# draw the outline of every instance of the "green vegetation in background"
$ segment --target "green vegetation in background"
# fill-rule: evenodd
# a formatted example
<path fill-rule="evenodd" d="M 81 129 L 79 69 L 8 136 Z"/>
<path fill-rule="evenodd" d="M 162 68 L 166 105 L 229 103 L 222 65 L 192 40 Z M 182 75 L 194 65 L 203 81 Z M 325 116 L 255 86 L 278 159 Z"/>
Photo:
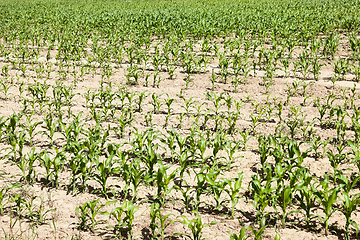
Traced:
<path fill-rule="evenodd" d="M 360 21 L 360 2 L 349 0 L 342 1 L 338 0 L 330 0 L 316 1 L 312 0 L 294 1 L 237 1 L 233 0 L 208 2 L 204 1 L 182 1 L 178 0 L 170 1 L 82 1 L 24 1 L 4 1 L 0 3 L 0 29 L 3 36 L 8 35 L 8 31 L 18 34 L 26 30 L 25 26 L 36 25 L 36 29 L 33 33 L 47 38 L 49 28 L 55 30 L 89 33 L 86 29 L 101 31 L 102 35 L 110 34 L 117 29 L 121 29 L 123 33 L 134 32 L 161 35 L 172 35 L 183 36 L 192 35 L 196 37 L 233 33 L 239 33 L 244 30 L 249 31 L 255 31 L 259 34 L 273 32 L 280 37 L 297 36 L 302 30 L 316 34 L 320 32 L 325 33 L 337 28 L 347 29 L 352 28 L 358 29 Z"/>

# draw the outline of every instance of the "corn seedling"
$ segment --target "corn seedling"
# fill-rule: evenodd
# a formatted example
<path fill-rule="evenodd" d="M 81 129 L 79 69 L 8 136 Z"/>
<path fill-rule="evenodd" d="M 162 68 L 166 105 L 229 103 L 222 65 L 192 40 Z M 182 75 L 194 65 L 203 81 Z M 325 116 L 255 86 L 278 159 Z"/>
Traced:
<path fill-rule="evenodd" d="M 356 222 L 350 219 L 352 214 L 356 209 L 359 204 L 360 206 L 360 196 L 357 194 L 349 195 L 348 193 L 344 192 L 343 191 L 343 195 L 344 199 L 342 201 L 342 206 L 341 210 L 343 214 L 344 214 L 346 219 L 345 232 L 345 239 L 347 240 L 351 239 L 350 226 L 352 226 L 354 227 L 356 231 L 356 236 L 358 233 L 358 226 Z"/>
<path fill-rule="evenodd" d="M 200 215 L 198 213 L 195 219 L 190 220 L 185 216 L 181 215 L 182 220 L 180 220 L 180 222 L 189 228 L 191 232 L 191 234 L 180 233 L 176 233 L 175 236 L 177 235 L 181 235 L 186 237 L 191 240 L 199 240 L 203 239 L 202 236 L 202 232 L 203 228 L 208 227 L 208 226 L 217 224 L 218 223 L 214 221 L 207 224 L 205 224 L 203 223 Z"/>
<path fill-rule="evenodd" d="M 325 235 L 328 235 L 329 231 L 329 222 L 328 224 L 329 219 L 334 212 L 338 210 L 333 204 L 337 201 L 339 192 L 339 188 L 338 187 L 332 188 L 330 190 L 329 181 L 329 176 L 325 174 L 325 179 L 319 183 L 319 186 L 321 186 L 322 190 L 317 189 L 314 193 L 317 198 L 321 204 L 323 208 L 325 215 L 325 217 L 319 217 L 320 220 L 324 223 L 325 227 Z"/>
<path fill-rule="evenodd" d="M 166 220 L 170 217 L 175 215 L 171 214 L 167 214 L 165 215 L 161 213 L 163 212 L 161 209 L 159 204 L 154 202 L 151 206 L 150 217 L 151 220 L 150 227 L 152 235 L 152 239 L 161 239 L 161 240 L 165 239 L 165 229 L 170 225 L 176 222 L 177 221 L 172 220 L 168 221 Z"/>
<path fill-rule="evenodd" d="M 76 207 L 75 212 L 76 210 L 76 215 L 79 219 L 80 223 L 74 223 L 78 228 L 79 230 L 83 230 L 83 231 L 88 229 L 93 232 L 94 232 L 95 228 L 96 225 L 102 222 L 104 222 L 104 220 L 96 220 L 96 215 L 99 214 L 105 214 L 105 212 L 101 212 L 100 209 L 106 205 L 97 203 L 101 200 L 99 199 L 95 200 L 94 200 L 87 202 L 86 202 L 81 206 Z M 90 222 L 90 224 L 87 223 Z"/>
<path fill-rule="evenodd" d="M 228 180 L 230 179 L 223 179 L 226 184 L 228 188 L 225 188 L 225 192 L 227 193 L 230 198 L 231 204 L 231 217 L 234 218 L 235 208 L 241 196 L 238 195 L 242 188 L 241 184 L 242 186 L 243 173 L 241 172 L 242 173 L 238 173 L 238 176 L 239 177 Z"/>
<path fill-rule="evenodd" d="M 160 204 L 160 206 L 164 206 L 165 205 L 166 195 L 167 195 L 171 192 L 172 188 L 172 187 L 168 186 L 175 177 L 177 172 L 177 169 L 168 175 L 167 173 L 167 169 L 170 167 L 166 167 L 161 163 L 163 162 L 158 161 L 157 165 L 159 166 L 158 171 L 156 176 L 157 194 L 157 198 Z"/>

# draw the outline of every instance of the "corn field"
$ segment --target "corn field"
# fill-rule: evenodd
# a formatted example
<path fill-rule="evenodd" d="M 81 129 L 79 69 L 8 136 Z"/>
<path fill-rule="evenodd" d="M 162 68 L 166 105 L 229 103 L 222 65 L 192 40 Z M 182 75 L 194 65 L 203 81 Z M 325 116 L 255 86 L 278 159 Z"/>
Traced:
<path fill-rule="evenodd" d="M 232 240 L 255 239 L 359 239 L 360 201 L 360 0 L 213 0 L 129 0 L 125 1 L 105 0 L 15 0 L 1 0 L 0 5 L 0 239 L 179 239 L 228 239 Z"/>

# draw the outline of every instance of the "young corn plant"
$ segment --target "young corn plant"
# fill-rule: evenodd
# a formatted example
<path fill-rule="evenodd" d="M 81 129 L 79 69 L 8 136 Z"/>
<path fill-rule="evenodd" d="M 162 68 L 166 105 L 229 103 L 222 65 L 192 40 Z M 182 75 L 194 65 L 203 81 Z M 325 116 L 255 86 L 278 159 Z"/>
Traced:
<path fill-rule="evenodd" d="M 256 133 L 255 129 L 261 124 L 260 118 L 261 120 L 263 113 L 264 115 L 264 109 L 262 109 L 258 114 L 253 114 L 252 112 L 250 116 L 251 118 L 252 123 L 251 127 L 251 131 L 252 135 L 255 135 Z"/>
<path fill-rule="evenodd" d="M 55 140 L 54 137 L 54 136 L 58 129 L 59 123 L 58 125 L 58 120 L 56 120 L 53 118 L 53 114 L 46 114 L 44 120 L 45 126 L 42 128 L 45 128 L 45 130 L 38 132 L 42 135 L 44 135 L 48 137 L 49 140 L 50 138 L 50 143 L 51 147 L 53 145 Z"/>
<path fill-rule="evenodd" d="M 179 216 L 183 219 L 179 221 L 189 228 L 191 232 L 191 234 L 181 233 L 177 233 L 173 234 L 176 236 L 181 235 L 179 236 L 184 236 L 189 239 L 192 240 L 202 240 L 202 234 L 203 228 L 213 225 L 217 224 L 216 220 L 205 225 L 202 221 L 201 216 L 197 213 L 195 218 L 191 220 L 190 219 L 183 215 Z"/>
<path fill-rule="evenodd" d="M 297 191 L 294 197 L 298 200 L 299 206 L 304 212 L 303 214 L 305 218 L 306 229 L 309 231 L 310 229 L 310 224 L 312 220 L 316 218 L 316 214 L 312 213 L 312 209 L 316 206 L 315 203 L 316 197 L 315 192 L 317 191 L 312 181 L 314 178 L 313 174 L 312 176 L 308 171 L 301 171 L 300 174 L 301 182 L 297 183 L 295 187 Z"/>
<path fill-rule="evenodd" d="M 228 159 L 227 168 L 230 169 L 233 162 L 237 159 L 243 157 L 243 156 L 234 157 L 234 154 L 239 150 L 241 142 L 235 142 L 235 143 L 232 141 L 226 141 L 226 145 L 222 148 L 225 150 Z M 247 137 L 246 135 L 245 138 Z M 245 144 L 246 146 L 246 143 Z"/>
<path fill-rule="evenodd" d="M 51 171 L 52 163 L 51 156 L 50 158 L 49 152 L 48 152 L 44 150 L 44 151 L 40 153 L 39 158 L 39 160 L 42 165 L 45 169 L 46 173 L 43 175 L 45 179 L 45 183 L 48 185 L 50 184 L 52 177 Z"/>
<path fill-rule="evenodd" d="M 245 240 L 249 238 L 251 236 L 246 235 L 246 230 L 250 230 L 254 229 L 250 226 L 244 226 L 240 229 L 239 234 L 232 233 L 228 232 L 230 235 L 230 240 Z"/>
<path fill-rule="evenodd" d="M 335 54 L 339 46 L 340 37 L 333 32 L 334 33 L 329 34 L 325 40 L 323 51 L 323 53 L 324 55 L 329 57 L 333 60 L 334 60 Z"/>
<path fill-rule="evenodd" d="M 251 136 L 251 133 L 249 129 L 245 129 L 241 131 L 239 131 L 239 132 L 242 138 L 243 148 L 242 148 L 245 152 L 247 148 L 247 142 L 254 136 Z"/>
<path fill-rule="evenodd" d="M 216 202 L 215 209 L 217 211 L 228 201 L 226 200 L 221 200 L 221 196 L 225 189 L 225 187 L 226 183 L 222 180 L 216 181 L 216 179 L 220 173 L 220 170 L 216 170 L 218 171 L 210 171 L 206 176 L 206 181 L 209 186 L 209 190 L 208 191 L 215 201 Z"/>
<path fill-rule="evenodd" d="M 161 159 L 160 154 L 159 154 L 156 152 L 159 146 L 159 144 L 155 144 L 148 139 L 148 140 L 145 146 L 146 150 L 145 154 L 142 155 L 141 159 L 145 164 L 147 168 L 147 175 L 149 179 L 150 182 L 153 181 L 153 177 L 155 170 L 154 172 L 154 167 L 158 161 L 159 160 Z"/>
<path fill-rule="evenodd" d="M 350 70 L 350 66 L 349 59 L 342 59 L 342 58 L 335 62 L 334 63 L 334 74 L 335 72 L 334 79 L 336 79 L 334 82 L 339 79 L 343 79 L 345 78 L 345 74 Z"/>
<path fill-rule="evenodd" d="M 348 145 L 352 148 L 352 155 L 355 157 L 351 158 L 352 161 L 351 162 L 355 164 L 358 168 L 360 172 L 360 156 L 359 143 L 355 143 L 354 141 L 349 140 L 347 141 Z M 350 154 L 349 155 L 350 157 Z"/>
<path fill-rule="evenodd" d="M 320 57 L 316 56 L 315 55 L 311 61 L 311 63 L 312 69 L 311 67 L 310 71 L 313 75 L 313 77 L 315 81 L 319 81 L 319 78 L 321 67 L 326 65 L 324 63 L 320 63 L 321 59 Z"/>
<path fill-rule="evenodd" d="M 292 212 L 287 212 L 288 207 L 292 206 L 291 205 L 292 197 L 293 193 L 293 189 L 289 186 L 283 186 L 279 196 L 278 197 L 277 202 L 280 207 L 281 208 L 283 213 L 282 216 L 281 223 L 282 221 L 282 228 L 285 228 L 286 224 L 286 217 Z"/>
<path fill-rule="evenodd" d="M 242 186 L 243 172 L 240 173 L 238 173 L 238 177 L 237 178 L 227 179 L 223 179 L 227 186 L 227 188 L 225 188 L 225 191 L 228 195 L 230 199 L 231 203 L 231 216 L 232 220 L 234 218 L 235 208 L 241 196 L 239 196 L 240 190 L 242 189 L 241 184 Z"/>
<path fill-rule="evenodd" d="M 47 215 L 51 212 L 55 212 L 57 210 L 55 209 L 51 209 L 45 210 L 45 204 L 41 196 L 35 196 L 30 199 L 30 200 L 25 202 L 24 204 L 27 211 L 25 214 L 26 218 L 35 223 L 35 225 L 41 225 L 46 224 L 46 219 Z M 40 204 L 37 208 L 34 203 L 34 200 L 38 198 L 40 198 Z"/>
<path fill-rule="evenodd" d="M 96 159 L 95 164 L 96 164 L 97 172 L 93 173 L 93 179 L 98 182 L 101 186 L 102 187 L 101 191 L 102 195 L 106 198 L 108 198 L 108 195 L 109 187 L 107 187 L 107 182 L 109 178 L 115 174 L 119 173 L 121 170 L 119 166 L 115 166 L 114 157 L 114 155 L 110 155 L 110 156 L 106 158 L 103 162 L 98 161 L 98 159 Z"/>
<path fill-rule="evenodd" d="M 160 99 L 160 98 L 163 94 L 158 95 L 155 93 L 151 94 L 152 100 L 151 104 L 153 105 L 153 112 L 154 114 L 158 114 L 160 113 L 160 109 L 163 104 Z"/>
<path fill-rule="evenodd" d="M 98 204 L 99 200 L 100 202 L 100 197 L 99 199 L 86 202 L 81 206 L 76 207 L 75 211 L 78 218 L 80 222 L 76 223 L 74 223 L 75 226 L 76 224 L 78 229 L 83 231 L 85 230 L 89 230 L 93 233 L 95 231 L 95 227 L 100 223 L 104 222 L 104 220 L 96 220 L 96 215 L 101 214 L 103 215 L 107 213 L 100 211 L 106 204 Z"/>
<path fill-rule="evenodd" d="M 14 85 L 6 83 L 3 81 L 0 82 L 1 90 L 3 91 L 4 95 L 2 98 L 2 99 L 7 100 L 9 100 L 9 94 L 10 96 L 9 92 L 10 88 L 14 86 Z"/>
<path fill-rule="evenodd" d="M 265 208 L 269 205 L 273 203 L 273 192 L 275 189 L 275 187 L 272 187 L 271 183 L 276 180 L 271 176 L 268 174 L 269 175 L 265 178 L 267 179 L 262 179 L 260 175 L 256 174 L 257 175 L 253 175 L 249 187 L 253 197 L 252 205 L 255 207 L 256 211 L 256 220 L 259 224 L 261 229 L 262 228 L 266 225 L 266 217 L 272 213 L 265 213 Z"/>
<path fill-rule="evenodd" d="M 24 178 L 27 183 L 31 183 L 35 181 L 36 172 L 35 171 L 34 167 L 34 163 L 38 157 L 38 156 L 35 152 L 35 148 L 31 148 L 31 149 L 27 155 L 27 173 L 28 174 L 24 175 Z"/>
<path fill-rule="evenodd" d="M 287 78 L 289 74 L 289 71 L 288 71 L 290 64 L 291 63 L 290 58 L 284 58 L 280 59 L 280 61 L 284 68 L 284 77 Z"/>
<path fill-rule="evenodd" d="M 157 194 L 157 198 L 159 202 L 160 206 L 164 206 L 166 202 L 166 196 L 170 193 L 173 188 L 168 185 L 173 181 L 176 176 L 178 169 L 176 169 L 168 175 L 167 171 L 170 167 L 171 166 L 165 167 L 162 162 L 158 161 L 157 165 L 159 166 L 158 171 L 156 176 Z"/>
<path fill-rule="evenodd" d="M 310 56 L 305 52 L 303 52 L 303 53 L 299 55 L 299 59 L 300 67 L 303 78 L 304 79 L 306 80 L 308 78 L 308 74 L 310 65 L 310 59 L 309 61 Z"/>
<path fill-rule="evenodd" d="M 175 133 L 174 128 L 171 129 L 173 130 L 167 130 L 168 136 L 164 136 L 166 137 L 160 139 L 160 141 L 164 144 L 169 148 L 171 153 L 170 157 L 172 162 L 175 162 L 176 154 L 175 150 L 177 146 L 176 145 L 175 143 L 176 139 L 176 131 Z"/>
<path fill-rule="evenodd" d="M 84 192 L 87 188 L 87 183 L 86 183 L 90 178 L 91 180 L 92 173 L 91 169 L 92 170 L 89 166 L 90 162 L 88 158 L 83 156 L 84 149 L 81 149 L 80 151 L 76 153 L 76 155 L 70 158 L 69 161 L 69 167 L 71 171 L 72 177 L 69 179 L 68 190 L 69 193 L 71 189 L 74 193 L 74 191 L 79 188 Z M 77 186 L 77 185 L 80 181 L 81 185 L 82 186 Z"/>
<path fill-rule="evenodd" d="M 206 191 L 207 186 L 206 183 L 206 176 L 207 174 L 205 173 L 206 169 L 204 167 L 198 174 L 194 169 L 194 174 L 196 175 L 195 179 L 196 183 L 195 196 L 196 206 L 196 210 L 198 210 L 201 203 L 203 203 L 200 198 L 201 198 L 201 194 L 202 196 Z"/>
<path fill-rule="evenodd" d="M 263 170 L 265 167 L 265 165 L 270 152 L 272 147 L 272 137 L 270 136 L 268 137 L 260 135 L 258 137 L 258 141 L 259 145 L 258 146 L 258 150 L 260 154 L 260 162 L 262 166 Z"/>
<path fill-rule="evenodd" d="M 150 177 L 146 175 L 146 169 L 144 169 L 142 168 L 139 160 L 137 159 L 135 159 L 135 160 L 131 162 L 129 168 L 126 170 L 130 171 L 126 174 L 130 176 L 130 182 L 133 188 L 133 195 L 132 199 L 135 200 L 137 199 L 137 195 L 139 186 L 145 181 L 147 182 L 151 182 L 153 181 L 153 177 Z"/>
<path fill-rule="evenodd" d="M 330 185 L 329 176 L 325 174 L 324 179 L 324 180 L 320 182 L 319 186 L 321 186 L 321 190 L 317 189 L 315 193 L 314 193 L 318 200 L 321 204 L 323 208 L 325 215 L 325 217 L 319 217 L 320 220 L 324 223 L 325 227 L 325 235 L 327 236 L 329 233 L 329 220 L 331 216 L 334 212 L 338 210 L 334 205 L 338 198 L 339 191 L 340 191 L 339 187 L 335 187 L 330 189 Z"/>
<path fill-rule="evenodd" d="M 190 193 L 193 189 L 187 183 L 183 176 L 185 172 L 190 176 L 190 173 L 191 165 L 189 162 L 190 157 L 189 157 L 187 152 L 186 152 L 179 156 L 179 159 L 181 166 L 178 168 L 180 172 L 179 177 L 179 183 L 176 185 L 174 185 L 174 189 L 180 191 L 183 197 L 183 199 L 181 199 L 185 206 L 187 210 L 191 210 L 193 203 L 194 198 L 193 197 Z M 183 186 L 183 183 L 185 183 L 185 186 Z"/>
<path fill-rule="evenodd" d="M 176 99 L 172 98 L 169 97 L 169 94 L 167 99 L 165 99 L 165 104 L 167 107 L 167 114 L 165 120 L 164 127 L 165 129 L 168 125 L 168 122 L 170 117 L 173 112 L 173 108 L 171 108 L 171 106 L 173 102 L 177 102 Z"/>
<path fill-rule="evenodd" d="M 212 70 L 212 74 L 210 80 L 212 85 L 211 90 L 214 91 L 216 86 L 215 83 L 216 85 L 216 79 L 217 81 L 218 77 L 215 72 L 213 68 Z"/>
<path fill-rule="evenodd" d="M 124 212 L 125 217 L 122 220 L 122 224 L 119 226 L 125 226 L 127 227 L 128 235 L 128 239 L 133 239 L 133 222 L 135 219 L 135 213 L 139 210 L 139 206 L 134 206 L 133 202 L 129 201 L 125 201 L 121 206 L 121 210 L 123 214 Z"/>
<path fill-rule="evenodd" d="M 21 187 L 21 184 L 14 184 L 10 186 L 7 186 L 5 185 L 0 188 L 0 216 L 2 216 L 4 215 L 4 211 L 8 204 L 12 202 L 14 200 L 10 193 L 11 190 L 17 188 Z"/>
<path fill-rule="evenodd" d="M 151 223 L 150 221 L 150 226 L 152 237 L 152 239 L 158 239 L 162 240 L 165 239 L 165 229 L 172 224 L 176 222 L 175 220 L 168 220 L 169 217 L 174 216 L 174 214 L 165 214 L 167 215 L 162 214 L 163 210 L 161 210 L 160 205 L 157 203 L 153 203 L 151 206 L 150 217 Z"/>
<path fill-rule="evenodd" d="M 345 230 L 345 238 L 346 240 L 350 240 L 351 238 L 350 226 L 354 227 L 356 231 L 356 235 L 358 235 L 358 233 L 359 229 L 357 224 L 351 217 L 352 213 L 358 208 L 356 207 L 360 205 L 360 195 L 358 194 L 349 195 L 346 191 L 341 194 L 343 195 L 341 211 L 344 215 L 346 219 Z"/>
<path fill-rule="evenodd" d="M 229 68 L 230 64 L 230 62 L 231 58 L 230 58 L 224 53 L 220 53 L 219 56 L 219 62 L 220 74 L 222 78 L 223 83 L 227 84 L 227 79 L 230 74 Z"/>
<path fill-rule="evenodd" d="M 11 201 L 16 205 L 13 208 L 15 216 L 17 216 L 20 220 L 24 218 L 25 217 L 24 213 L 26 200 L 19 194 L 16 194 L 11 196 Z"/>
<path fill-rule="evenodd" d="M 116 207 L 110 212 L 106 212 L 104 213 L 109 215 L 109 220 L 112 219 L 113 219 L 117 222 L 116 223 L 115 225 L 108 225 L 107 228 L 109 228 L 113 229 L 114 234 L 117 234 L 117 232 L 120 236 L 121 238 L 121 229 L 127 225 L 123 222 L 123 218 L 124 208 L 121 206 L 117 207 Z M 109 204 L 114 203 L 116 202 L 114 201 L 109 201 Z"/>

